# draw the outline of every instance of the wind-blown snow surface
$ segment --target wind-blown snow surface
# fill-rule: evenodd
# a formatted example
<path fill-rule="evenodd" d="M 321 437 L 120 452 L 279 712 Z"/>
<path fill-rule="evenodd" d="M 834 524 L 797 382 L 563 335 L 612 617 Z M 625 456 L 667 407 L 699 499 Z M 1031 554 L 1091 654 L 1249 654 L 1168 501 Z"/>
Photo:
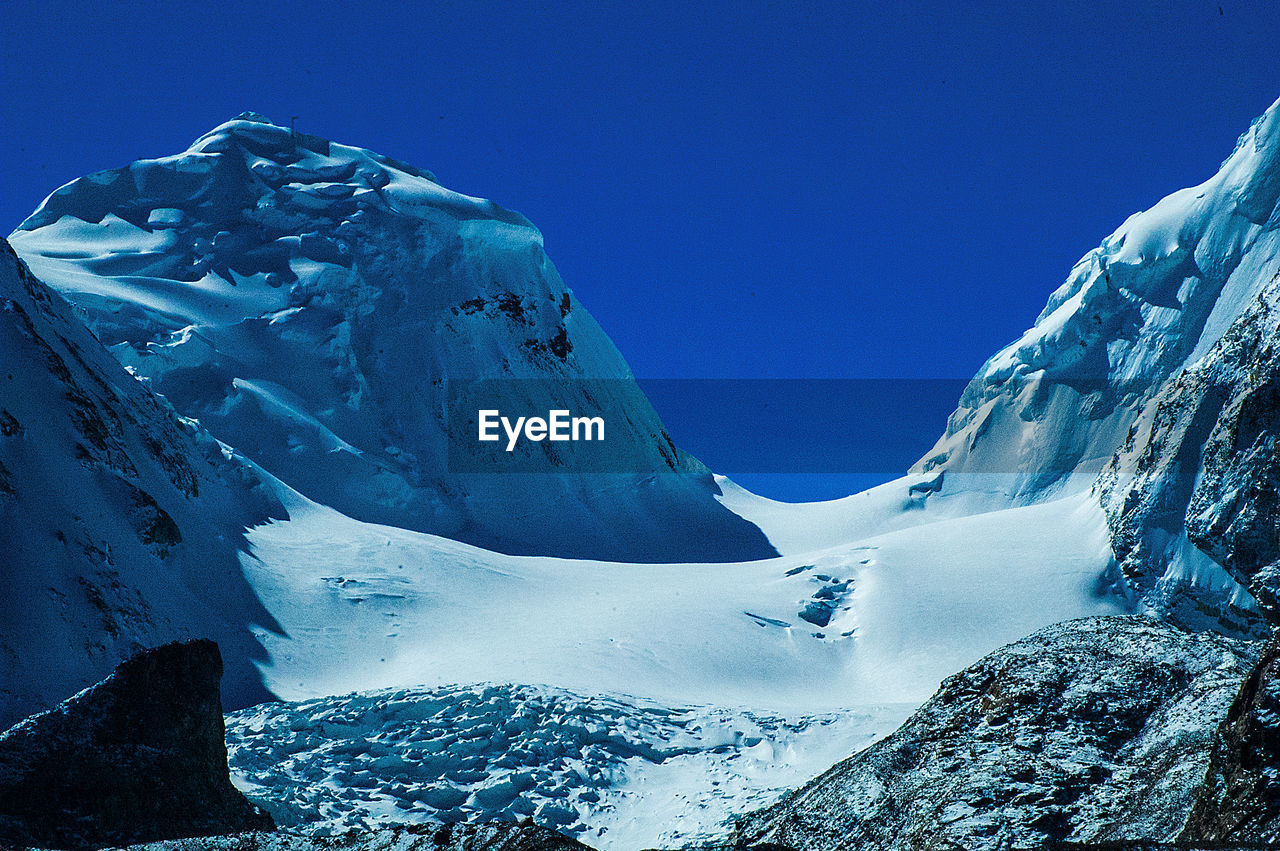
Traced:
<path fill-rule="evenodd" d="M 521 215 L 441 187 L 429 173 L 375 153 L 297 133 L 247 113 L 199 138 L 186 152 L 80 178 L 55 191 L 10 239 L 40 277 L 79 307 L 99 339 L 183 413 L 302 493 L 358 519 L 436 533 L 501 551 L 659 562 L 758 558 L 773 554 L 759 531 L 721 506 L 709 471 L 673 445 L 616 348 L 566 287 L 543 249 L 542 235 Z M 541 463 L 533 472 L 478 473 L 466 462 L 500 453 L 449 416 L 451 391 L 479 379 L 506 380 L 497 407 L 513 417 L 543 414 L 552 406 L 586 417 L 610 411 L 605 470 L 586 474 L 576 467 L 579 443 L 540 443 L 512 456 Z"/>

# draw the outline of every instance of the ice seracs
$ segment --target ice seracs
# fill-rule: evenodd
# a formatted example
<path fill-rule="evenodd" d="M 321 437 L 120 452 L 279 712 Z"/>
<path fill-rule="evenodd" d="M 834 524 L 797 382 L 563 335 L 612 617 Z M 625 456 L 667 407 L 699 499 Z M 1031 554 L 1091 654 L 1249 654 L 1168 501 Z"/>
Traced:
<path fill-rule="evenodd" d="M 963 395 L 942 439 L 919 463 L 919 470 L 942 469 L 977 480 L 994 480 L 1011 498 L 1029 502 L 1062 487 L 1088 487 L 1125 438 L 1140 409 L 1171 378 L 1203 356 L 1261 290 L 1273 272 L 1280 241 L 1274 214 L 1280 189 L 1280 113 L 1275 104 L 1249 128 L 1216 175 L 1200 185 L 1173 193 L 1145 212 L 1135 214 L 1076 264 L 1066 282 L 1052 296 L 1031 330 L 988 360 Z"/>
<path fill-rule="evenodd" d="M 601 848 L 632 849 L 722 837 L 732 814 L 766 802 L 850 750 L 863 747 L 904 714 L 897 706 L 790 719 L 734 707 L 668 706 L 616 695 L 584 695 L 550 687 L 480 685 L 371 692 L 247 710 L 228 717 L 230 764 L 240 786 L 271 810 L 279 824 L 309 833 L 334 834 L 408 820 L 446 822 L 532 819 Z"/>
<path fill-rule="evenodd" d="M 991 505 L 1027 503 L 1092 488 L 1105 505 L 1117 564 L 1118 592 L 1186 626 L 1257 635 L 1267 628 L 1256 603 L 1274 609 L 1277 568 L 1273 552 L 1253 544 L 1278 534 L 1272 509 L 1244 513 L 1237 507 L 1247 491 L 1256 505 L 1269 505 L 1273 498 L 1270 425 L 1261 425 L 1275 360 L 1267 338 L 1274 326 L 1275 277 L 1280 265 L 1280 105 L 1273 104 L 1243 135 L 1216 175 L 1198 186 L 1176 192 L 1128 220 L 1077 264 L 1029 331 L 992 357 L 969 385 L 937 446 L 918 463 L 916 472 L 946 471 L 945 495 L 982 491 L 992 495 Z M 1248 460 L 1226 461 L 1235 440 Z"/>

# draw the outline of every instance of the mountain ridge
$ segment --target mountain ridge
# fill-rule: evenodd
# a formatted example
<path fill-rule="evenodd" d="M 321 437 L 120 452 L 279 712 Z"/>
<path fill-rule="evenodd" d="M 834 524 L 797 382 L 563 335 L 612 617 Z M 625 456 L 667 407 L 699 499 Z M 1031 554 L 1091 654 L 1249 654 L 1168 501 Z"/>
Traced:
<path fill-rule="evenodd" d="M 252 627 L 279 628 L 244 579 L 238 558 L 247 547 L 246 528 L 285 515 L 283 507 L 252 469 L 191 422 L 183 420 L 119 364 L 73 315 L 70 305 L 34 277 L 7 244 L 0 239 L 0 349 L 5 367 L 0 373 L 0 515 L 7 530 L 0 546 L 7 590 L 0 607 L 0 724 L 46 707 L 109 672 L 114 664 L 143 646 L 197 636 L 215 637 L 229 649 L 228 702 L 244 706 L 269 696 L 252 661 L 266 657 Z"/>
<path fill-rule="evenodd" d="M 993 503 L 1021 504 L 1092 489 L 1107 513 L 1118 580 L 1114 591 L 1186 626 L 1259 636 L 1266 632 L 1280 585 L 1275 549 L 1264 542 L 1280 533 L 1274 509 L 1276 469 L 1268 454 L 1275 447 L 1275 425 L 1265 417 L 1277 359 L 1268 337 L 1276 331 L 1273 309 L 1280 254 L 1280 100 L 1253 121 L 1215 175 L 1199 185 L 1174 192 L 1144 212 L 1134 214 L 1076 264 L 1066 282 L 1053 293 L 1032 328 L 991 357 L 967 387 L 941 439 L 912 470 L 945 475 L 944 493 L 972 486 L 998 494 Z M 1237 502 L 1242 489 L 1252 488 L 1258 509 L 1218 509 Z M 1248 452 L 1244 462 L 1230 458 L 1236 450 Z M 1252 446 L 1240 445 L 1248 431 Z"/>

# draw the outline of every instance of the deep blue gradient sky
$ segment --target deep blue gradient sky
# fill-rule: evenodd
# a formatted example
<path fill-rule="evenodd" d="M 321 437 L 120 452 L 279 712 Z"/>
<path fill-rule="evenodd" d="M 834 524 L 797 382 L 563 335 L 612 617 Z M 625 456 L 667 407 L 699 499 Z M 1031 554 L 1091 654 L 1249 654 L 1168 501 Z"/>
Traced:
<path fill-rule="evenodd" d="M 963 377 L 1029 325 L 1075 260 L 1125 219 L 1169 192 L 1210 177 L 1252 118 L 1280 95 L 1280 11 L 1261 1 L 1048 4 L 735 2 L 723 4 L 539 3 L 70 3 L 17 1 L 8 4 L 0 39 L 0 161 L 3 165 L 0 231 L 12 229 L 51 189 L 86 172 L 177 151 L 219 122 L 248 108 L 323 136 L 373 149 L 433 170 L 446 186 L 518 209 L 540 226 L 561 273 L 643 378 Z M 809 479 L 754 483 L 783 497 L 835 495 L 843 482 Z M 679 443 L 705 442 L 685 411 L 658 406 Z M 922 412 L 922 454 L 941 427 L 945 411 Z M 723 457 L 703 457 L 715 468 L 733 471 L 733 448 Z"/>

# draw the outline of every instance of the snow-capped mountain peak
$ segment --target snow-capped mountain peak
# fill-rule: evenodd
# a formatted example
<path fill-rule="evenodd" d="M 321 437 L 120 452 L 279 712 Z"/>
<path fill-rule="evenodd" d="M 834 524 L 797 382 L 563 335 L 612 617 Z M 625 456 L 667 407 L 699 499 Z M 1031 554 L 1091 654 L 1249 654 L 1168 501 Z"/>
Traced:
<path fill-rule="evenodd" d="M 542 236 L 526 219 L 491 202 L 446 190 L 429 173 L 364 149 L 340 145 L 244 114 L 203 135 L 186 152 L 80 178 L 55 191 L 11 238 L 14 246 L 40 276 L 78 305 L 103 343 L 183 412 L 302 493 L 358 519 L 437 533 L 504 551 L 647 561 L 751 559 L 773 553 L 760 531 L 716 502 L 719 491 L 706 468 L 675 448 L 615 347 L 561 280 L 543 249 Z M 518 416 L 562 408 L 583 415 L 610 412 L 607 464 L 586 465 L 577 444 L 542 444 L 521 457 L 542 466 L 489 470 L 490 454 L 449 408 L 477 380 L 502 381 L 499 402 Z"/>

